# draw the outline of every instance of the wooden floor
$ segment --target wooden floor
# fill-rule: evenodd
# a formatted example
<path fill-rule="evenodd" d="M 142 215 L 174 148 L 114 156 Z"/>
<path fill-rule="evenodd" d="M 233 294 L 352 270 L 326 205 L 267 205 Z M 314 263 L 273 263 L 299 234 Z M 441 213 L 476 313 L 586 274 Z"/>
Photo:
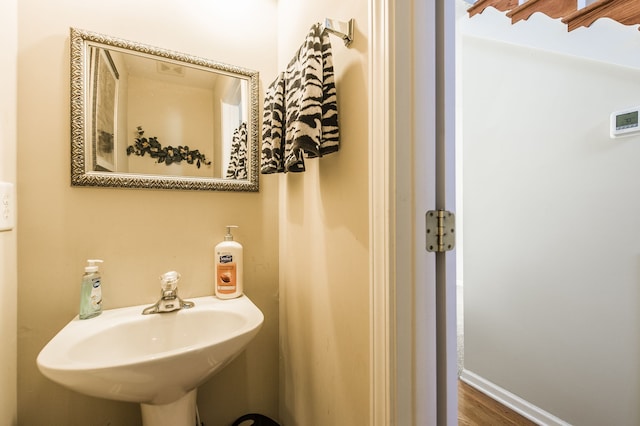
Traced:
<path fill-rule="evenodd" d="M 535 426 L 536 424 L 527 419 L 510 409 L 504 406 L 465 383 L 459 380 L 458 383 L 458 396 L 459 400 L 458 419 L 459 426 L 497 426 L 502 425 Z"/>

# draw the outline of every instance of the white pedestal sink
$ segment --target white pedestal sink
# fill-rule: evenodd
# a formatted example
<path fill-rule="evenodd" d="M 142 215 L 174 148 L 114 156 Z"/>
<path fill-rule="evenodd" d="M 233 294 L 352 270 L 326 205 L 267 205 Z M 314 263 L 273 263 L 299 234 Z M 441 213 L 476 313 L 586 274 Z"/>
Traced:
<path fill-rule="evenodd" d="M 73 319 L 43 348 L 37 359 L 38 368 L 48 378 L 75 391 L 96 397 L 140 403 L 144 426 L 193 426 L 195 422 L 195 406 L 197 387 L 226 365 L 241 352 L 258 332 L 264 320 L 262 312 L 245 296 L 230 300 L 222 300 L 209 296 L 189 299 L 195 303 L 195 307 L 169 313 L 142 315 L 143 305 L 109 310 L 105 310 L 100 316 L 86 320 Z"/>

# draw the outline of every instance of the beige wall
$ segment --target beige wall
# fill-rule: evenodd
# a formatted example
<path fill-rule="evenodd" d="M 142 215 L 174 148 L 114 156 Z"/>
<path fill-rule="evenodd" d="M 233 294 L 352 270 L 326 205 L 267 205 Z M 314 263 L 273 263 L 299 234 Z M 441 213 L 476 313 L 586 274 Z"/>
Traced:
<path fill-rule="evenodd" d="M 368 122 L 367 55 L 368 21 L 367 2 L 280 0 L 279 5 L 278 61 L 280 69 L 284 68 L 298 48 L 310 25 L 327 17 L 344 20 L 356 18 L 355 42 L 348 48 L 336 37 L 331 37 L 336 75 L 342 143 L 340 151 L 320 159 L 308 160 L 306 173 L 267 177 L 263 180 L 280 180 L 280 313 L 281 379 L 280 412 L 282 420 L 287 426 L 342 425 L 368 425 L 369 369 L 368 185 Z M 266 84 L 274 77 L 263 75 Z"/>
<path fill-rule="evenodd" d="M 191 150 L 198 149 L 209 161 L 213 160 L 214 127 L 213 122 L 213 94 L 211 89 L 192 87 L 186 85 L 155 81 L 130 75 L 128 85 L 128 109 L 131 117 L 136 117 L 137 122 L 127 123 L 127 138 L 122 142 L 127 146 L 133 145 L 137 136 L 136 128 L 141 125 L 147 138 L 154 137 L 164 146 L 189 146 Z M 213 165 L 203 165 L 199 169 L 186 161 L 169 165 L 152 160 L 147 156 L 130 155 L 127 159 L 129 172 L 145 174 L 166 175 L 176 175 L 205 177 L 220 176 L 213 173 Z M 150 106 L 149 99 L 154 99 Z M 215 159 L 216 164 L 221 159 Z"/>
<path fill-rule="evenodd" d="M 197 1 L 80 2 L 76 0 L 54 5 L 42 0 L 24 0 L 19 4 L 18 99 L 20 228 L 18 273 L 19 287 L 18 404 L 21 424 L 140 424 L 136 405 L 90 398 L 68 391 L 42 377 L 34 362 L 41 347 L 76 314 L 79 280 L 86 257 L 103 257 L 105 308 L 148 303 L 157 297 L 157 275 L 170 268 L 183 274 L 182 295 L 188 297 L 211 293 L 212 248 L 223 236 L 223 225 L 233 222 L 241 226 L 236 238 L 245 244 L 245 291 L 266 314 L 265 328 L 244 354 L 200 389 L 198 402 L 203 421 L 210 425 L 227 424 L 243 412 L 258 411 L 279 419 L 286 425 L 367 424 L 369 409 L 368 165 L 367 2 L 321 2 L 284 0 L 277 3 L 273 0 L 221 2 L 214 5 Z M 307 163 L 306 174 L 262 177 L 259 194 L 211 193 L 78 188 L 69 186 L 69 58 L 68 35 L 70 25 L 259 70 L 262 89 L 287 64 L 311 24 L 326 17 L 356 20 L 356 41 L 349 49 L 332 36 L 341 118 L 342 151 Z M 277 375 L 278 338 L 280 332 L 280 379 Z M 282 302 L 278 311 L 278 291 Z"/>
<path fill-rule="evenodd" d="M 230 424 L 236 417 L 251 410 L 278 417 L 278 252 L 278 188 L 276 179 L 262 179 L 260 193 L 242 193 L 70 188 L 69 61 L 69 27 L 73 26 L 258 70 L 262 78 L 276 74 L 276 25 L 262 25 L 276 20 L 275 0 L 198 1 L 144 0 L 80 1 L 50 2 L 42 0 L 21 0 L 18 12 L 18 134 L 18 168 L 20 208 L 18 248 L 19 310 L 18 323 L 18 410 L 21 425 L 78 425 L 97 424 L 136 425 L 141 421 L 137 405 L 90 398 L 67 390 L 41 376 L 35 364 L 37 354 L 47 341 L 77 313 L 80 277 L 86 258 L 104 258 L 103 272 L 105 308 L 154 302 L 158 295 L 158 274 L 174 268 L 182 273 L 180 293 L 184 298 L 212 294 L 213 246 L 223 238 L 225 224 L 233 223 L 241 226 L 235 236 L 245 246 L 245 291 L 265 314 L 265 326 L 243 355 L 200 389 L 198 403 L 203 421 L 209 425 Z M 12 299 L 1 298 L 4 322 L 13 308 Z M 11 366 L 12 353 L 0 353 L 1 368 Z M 1 376 L 3 390 L 10 387 L 11 377 Z M 11 126 L 3 127 L 3 138 L 13 136 Z M 2 259 L 12 260 L 1 241 Z M 0 109 L 4 109 L 7 97 L 1 96 Z M 12 334 L 16 324 L 6 324 Z M 0 413 L 11 413 L 0 406 Z"/>
<path fill-rule="evenodd" d="M 17 231 L 14 227 L 14 231 L 0 232 L 0 337 L 2 341 L 0 348 L 0 425 L 17 425 L 16 347 L 17 321 L 17 259 L 16 255 Z M 17 74 L 17 0 L 8 0 L 0 3 L 0 40 L 2 40 L 3 59 L 0 63 L 0 181 L 16 182 L 16 115 L 17 93 L 16 88 Z"/>

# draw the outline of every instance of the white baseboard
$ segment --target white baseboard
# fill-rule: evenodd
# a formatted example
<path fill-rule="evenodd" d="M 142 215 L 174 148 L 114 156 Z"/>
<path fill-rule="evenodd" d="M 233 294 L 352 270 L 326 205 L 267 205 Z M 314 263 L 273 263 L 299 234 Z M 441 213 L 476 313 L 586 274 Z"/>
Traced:
<path fill-rule="evenodd" d="M 539 425 L 544 426 L 572 426 L 568 423 L 558 418 L 512 393 L 504 389 L 476 374 L 464 368 L 459 379 L 507 407 Z"/>

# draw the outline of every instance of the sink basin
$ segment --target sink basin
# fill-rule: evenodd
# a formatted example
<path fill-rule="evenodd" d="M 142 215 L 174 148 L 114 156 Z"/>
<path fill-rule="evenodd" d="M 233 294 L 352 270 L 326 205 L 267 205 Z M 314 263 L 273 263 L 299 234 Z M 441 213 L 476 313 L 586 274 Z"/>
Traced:
<path fill-rule="evenodd" d="M 210 296 L 188 299 L 195 303 L 195 307 L 169 313 L 142 315 L 143 305 L 107 310 L 97 317 L 85 320 L 73 319 L 41 350 L 36 363 L 44 376 L 75 391 L 92 396 L 142 404 L 143 424 L 195 425 L 195 399 L 197 387 L 225 366 L 240 353 L 258 332 L 264 320 L 262 312 L 245 296 L 236 299 L 222 300 Z M 185 412 L 177 415 L 178 419 L 171 417 L 178 412 Z"/>

